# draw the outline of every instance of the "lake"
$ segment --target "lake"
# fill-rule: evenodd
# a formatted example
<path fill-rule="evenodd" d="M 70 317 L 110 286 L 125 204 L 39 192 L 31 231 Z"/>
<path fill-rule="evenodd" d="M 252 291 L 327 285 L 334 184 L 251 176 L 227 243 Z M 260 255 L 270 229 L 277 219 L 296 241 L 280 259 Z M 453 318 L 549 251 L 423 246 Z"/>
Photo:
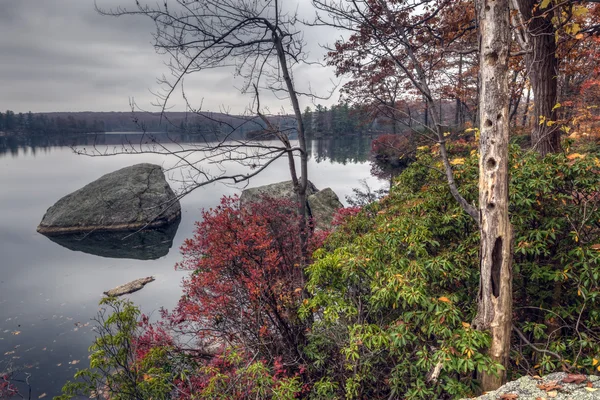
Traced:
<path fill-rule="evenodd" d="M 181 294 L 180 283 L 187 272 L 174 270 L 174 264 L 181 259 L 178 249 L 185 238 L 192 236 L 194 225 L 202 209 L 216 206 L 223 195 L 240 194 L 243 187 L 233 187 L 218 183 L 202 187 L 182 199 L 182 219 L 170 250 L 166 256 L 153 260 L 146 260 L 103 257 L 64 248 L 35 231 L 47 209 L 62 197 L 107 173 L 136 163 L 147 162 L 168 166 L 174 161 L 158 154 L 133 154 L 105 157 L 88 157 L 75 154 L 70 147 L 53 145 L 42 141 L 23 144 L 4 137 L 0 140 L 0 188 L 0 371 L 15 370 L 14 379 L 29 381 L 32 399 L 45 395 L 49 398 L 60 393 L 60 388 L 79 368 L 88 367 L 87 350 L 94 338 L 92 319 L 96 314 L 103 291 L 138 278 L 153 275 L 157 279 L 142 290 L 127 296 L 146 314 L 156 316 L 160 307 L 173 308 Z M 331 186 L 342 202 L 364 178 L 375 189 L 386 185 L 370 175 L 370 166 L 367 160 L 370 141 L 366 138 L 354 137 L 337 141 L 323 140 L 310 142 L 309 179 L 320 189 Z M 280 159 L 249 183 L 251 187 L 290 179 L 286 160 Z M 99 148 L 109 150 L 124 137 L 110 135 L 110 143 L 102 142 Z M 177 186 L 178 174 L 166 174 L 173 186 Z M 85 138 L 74 141 L 82 148 L 91 139 Z M 27 385 L 21 383 L 20 387 L 28 398 Z M 238 165 L 227 165 L 232 168 L 243 169 Z M 176 144 L 167 144 L 173 150 Z"/>

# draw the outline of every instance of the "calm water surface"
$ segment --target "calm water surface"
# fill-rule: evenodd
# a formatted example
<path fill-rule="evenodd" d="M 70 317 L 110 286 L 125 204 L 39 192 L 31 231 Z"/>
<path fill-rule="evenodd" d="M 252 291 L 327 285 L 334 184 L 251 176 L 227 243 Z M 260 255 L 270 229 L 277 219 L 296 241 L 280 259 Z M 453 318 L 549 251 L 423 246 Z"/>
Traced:
<path fill-rule="evenodd" d="M 159 155 L 131 155 L 95 158 L 76 155 L 69 147 L 12 147 L 0 149 L 0 371 L 15 370 L 15 379 L 28 378 L 32 389 L 31 398 L 37 398 L 45 393 L 49 397 L 58 394 L 64 382 L 72 377 L 76 370 L 88 366 L 87 351 L 94 338 L 93 325 L 90 320 L 96 314 L 103 291 L 138 278 L 153 275 L 157 279 L 142 290 L 128 296 L 147 314 L 156 315 L 160 307 L 173 308 L 180 294 L 180 282 L 187 272 L 175 271 L 174 264 L 181 259 L 178 250 L 184 239 L 193 235 L 194 221 L 199 218 L 201 209 L 216 206 L 221 196 L 241 193 L 241 188 L 217 184 L 200 188 L 182 200 L 182 220 L 168 255 L 155 260 L 142 260 L 107 258 L 70 250 L 54 243 L 35 230 L 46 210 L 60 198 L 107 173 L 136 163 L 147 162 L 168 166 L 170 161 Z M 379 187 L 383 184 L 371 177 L 367 160 L 368 141 L 353 140 L 333 142 L 312 142 L 309 177 L 319 189 L 331 187 L 342 201 L 362 179 L 367 179 L 372 186 Z M 286 162 L 280 160 L 250 182 L 249 186 L 257 186 L 289 179 Z"/>

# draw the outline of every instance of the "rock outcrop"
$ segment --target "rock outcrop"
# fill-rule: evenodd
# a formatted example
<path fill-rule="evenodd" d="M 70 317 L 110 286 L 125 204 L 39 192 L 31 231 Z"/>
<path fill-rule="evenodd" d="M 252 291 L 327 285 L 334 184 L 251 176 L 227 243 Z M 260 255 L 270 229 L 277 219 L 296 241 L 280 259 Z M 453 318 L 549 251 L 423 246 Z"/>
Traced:
<path fill-rule="evenodd" d="M 62 198 L 49 208 L 37 229 L 41 233 L 47 235 L 55 235 L 94 232 L 114 232 L 163 227 L 179 219 L 181 215 L 180 204 L 165 178 L 161 166 L 145 163 L 127 167 L 105 175 L 80 189 Z"/>
<path fill-rule="evenodd" d="M 307 196 L 308 210 L 314 219 L 317 229 L 330 229 L 332 218 L 336 211 L 343 206 L 338 197 L 332 189 L 328 188 L 319 191 L 312 182 L 308 181 L 307 192 Z M 241 193 L 240 200 L 242 206 L 256 202 L 260 202 L 264 197 L 289 200 L 295 202 L 299 199 L 294 191 L 292 180 L 282 182 L 246 189 Z"/>
<path fill-rule="evenodd" d="M 574 374 L 569 374 L 562 372 L 548 375 L 542 378 L 526 376 L 514 381 L 508 383 L 504 385 L 497 390 L 476 398 L 480 400 L 496 400 L 500 399 L 505 400 L 511 399 L 520 400 L 534 400 L 538 399 L 555 400 L 585 400 L 600 399 L 600 377 Z"/>

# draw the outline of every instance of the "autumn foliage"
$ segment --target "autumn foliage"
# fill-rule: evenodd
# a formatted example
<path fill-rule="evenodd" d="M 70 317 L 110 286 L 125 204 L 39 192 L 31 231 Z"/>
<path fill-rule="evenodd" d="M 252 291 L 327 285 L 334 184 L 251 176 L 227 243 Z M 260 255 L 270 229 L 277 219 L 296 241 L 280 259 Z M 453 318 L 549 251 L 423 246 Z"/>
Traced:
<path fill-rule="evenodd" d="M 303 356 L 297 351 L 304 339 L 305 324 L 297 318 L 296 311 L 302 301 L 303 287 L 303 274 L 300 244 L 299 218 L 292 203 L 280 200 L 268 200 L 243 207 L 237 198 L 224 197 L 217 208 L 204 211 L 193 238 L 186 240 L 181 250 L 184 258 L 177 268 L 194 271 L 183 283 L 184 294 L 170 319 L 193 334 L 203 346 L 227 345 L 240 346 L 257 351 L 270 358 L 283 357 L 285 364 L 299 366 Z"/>

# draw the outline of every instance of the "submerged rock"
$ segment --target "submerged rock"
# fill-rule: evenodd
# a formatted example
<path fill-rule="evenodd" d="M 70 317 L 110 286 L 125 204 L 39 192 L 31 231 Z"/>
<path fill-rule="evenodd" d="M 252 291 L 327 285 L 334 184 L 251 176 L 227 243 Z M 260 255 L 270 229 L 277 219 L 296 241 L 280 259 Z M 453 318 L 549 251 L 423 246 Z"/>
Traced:
<path fill-rule="evenodd" d="M 151 276 L 151 277 L 142 278 L 138 279 L 104 292 L 105 295 L 111 297 L 115 297 L 135 292 L 142 289 L 146 284 L 151 282 L 155 280 L 155 278 Z"/>
<path fill-rule="evenodd" d="M 111 232 L 163 227 L 179 219 L 181 214 L 180 204 L 165 178 L 161 166 L 145 163 L 127 167 L 105 175 L 80 189 L 62 198 L 48 209 L 36 231 L 46 235 L 55 235 L 92 232 Z"/>
<path fill-rule="evenodd" d="M 344 208 L 338 197 L 332 189 L 328 188 L 319 191 L 312 182 L 308 181 L 307 190 L 307 200 L 308 210 L 313 218 L 317 229 L 330 229 L 333 216 L 338 209 Z M 265 197 L 280 199 L 290 200 L 294 202 L 298 201 L 297 196 L 294 190 L 292 181 L 286 181 L 277 183 L 253 188 L 245 189 L 240 196 L 240 201 L 242 205 L 259 202 Z"/>

